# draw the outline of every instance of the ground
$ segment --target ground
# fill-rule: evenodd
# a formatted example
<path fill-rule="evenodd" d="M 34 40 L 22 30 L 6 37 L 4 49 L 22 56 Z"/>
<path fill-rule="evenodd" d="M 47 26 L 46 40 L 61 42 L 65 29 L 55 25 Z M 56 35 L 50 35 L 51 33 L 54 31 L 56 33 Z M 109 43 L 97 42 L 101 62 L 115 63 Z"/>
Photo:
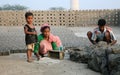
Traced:
<path fill-rule="evenodd" d="M 36 60 L 32 63 L 30 63 L 26 62 L 26 54 L 24 53 L 22 54 L 12 54 L 9 56 L 0 56 L 0 75 L 100 75 L 100 73 L 95 72 L 89 69 L 88 69 L 86 64 L 78 63 L 73 62 L 65 58 L 64 60 L 60 60 L 52 59 L 46 57 L 40 60 L 41 61 L 36 61 Z M 86 35 L 87 31 L 91 31 L 91 30 L 96 27 L 52 27 L 52 32 L 60 37 L 62 41 L 64 46 L 84 46 L 90 44 L 91 44 L 88 40 Z M 4 27 L 0 27 L 1 32 L 0 33 L 0 50 L 4 50 L 13 49 L 13 50 L 21 48 L 25 48 L 24 37 L 23 27 L 19 26 L 13 27 L 6 27 L 2 26 Z M 120 36 L 119 31 L 120 27 L 112 27 L 116 37 L 117 37 L 118 41 L 119 44 L 120 42 Z M 38 34 L 39 32 L 40 34 L 39 29 L 41 27 L 37 27 Z"/>
<path fill-rule="evenodd" d="M 0 75 L 100 75 L 100 74 L 89 69 L 88 69 L 86 64 L 78 63 L 73 62 L 67 59 L 61 60 L 53 59 L 46 57 L 40 60 L 41 61 L 37 61 L 35 60 L 34 62 L 30 63 L 26 62 L 26 54 L 22 53 L 23 54 L 18 53 L 20 54 L 13 54 L 9 56 L 1 56 L 0 59 Z"/>

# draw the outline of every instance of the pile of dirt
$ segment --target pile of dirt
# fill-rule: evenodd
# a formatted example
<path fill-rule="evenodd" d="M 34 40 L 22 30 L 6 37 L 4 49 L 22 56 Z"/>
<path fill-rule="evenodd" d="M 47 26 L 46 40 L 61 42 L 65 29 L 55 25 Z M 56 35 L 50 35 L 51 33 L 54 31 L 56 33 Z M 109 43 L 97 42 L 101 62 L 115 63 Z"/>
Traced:
<path fill-rule="evenodd" d="M 70 59 L 73 61 L 85 63 L 87 63 L 89 68 L 95 71 L 100 72 L 104 75 L 120 75 L 120 45 L 118 44 L 117 44 L 113 46 L 107 45 L 107 43 L 105 42 L 101 42 L 96 45 L 92 45 L 81 48 L 76 49 L 72 49 L 69 51 L 70 55 Z"/>

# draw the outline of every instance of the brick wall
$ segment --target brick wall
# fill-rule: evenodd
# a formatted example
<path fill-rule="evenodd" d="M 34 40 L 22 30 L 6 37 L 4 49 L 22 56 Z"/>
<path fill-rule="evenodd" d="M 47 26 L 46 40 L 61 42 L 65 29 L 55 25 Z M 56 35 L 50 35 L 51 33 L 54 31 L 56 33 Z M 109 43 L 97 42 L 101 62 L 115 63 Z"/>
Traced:
<path fill-rule="evenodd" d="M 39 26 L 45 23 L 49 23 L 50 25 L 57 26 L 89 26 L 96 25 L 98 20 L 98 19 L 102 18 L 106 19 L 106 20 L 108 24 L 109 25 L 116 26 L 120 26 L 120 9 L 114 9 L 110 10 L 106 9 L 107 10 L 87 10 L 71 11 L 30 11 L 33 12 L 34 16 L 34 25 Z M 26 11 L 0 11 L 0 26 L 20 26 L 26 24 L 25 18 L 24 15 Z"/>

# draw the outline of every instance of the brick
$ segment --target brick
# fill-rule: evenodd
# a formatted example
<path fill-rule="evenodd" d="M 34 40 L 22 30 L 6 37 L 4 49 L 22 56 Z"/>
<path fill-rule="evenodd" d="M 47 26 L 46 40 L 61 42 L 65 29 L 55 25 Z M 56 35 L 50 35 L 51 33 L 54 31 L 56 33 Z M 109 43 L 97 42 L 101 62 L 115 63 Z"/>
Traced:
<path fill-rule="evenodd" d="M 49 51 L 48 56 L 48 57 L 53 58 L 60 59 L 60 60 L 64 59 L 64 51 L 56 51 L 58 50 L 54 51 L 53 49 L 53 51 Z"/>
<path fill-rule="evenodd" d="M 0 56 L 2 56 L 2 52 L 0 52 Z"/>
<path fill-rule="evenodd" d="M 0 52 L 0 56 L 3 56 L 10 55 L 10 51 L 3 51 L 5 52 Z"/>
<path fill-rule="evenodd" d="M 26 53 L 26 50 L 10 50 L 10 53 Z"/>
<path fill-rule="evenodd" d="M 10 53 L 11 52 L 7 51 L 2 53 L 4 55 L 2 56 L 10 55 Z"/>

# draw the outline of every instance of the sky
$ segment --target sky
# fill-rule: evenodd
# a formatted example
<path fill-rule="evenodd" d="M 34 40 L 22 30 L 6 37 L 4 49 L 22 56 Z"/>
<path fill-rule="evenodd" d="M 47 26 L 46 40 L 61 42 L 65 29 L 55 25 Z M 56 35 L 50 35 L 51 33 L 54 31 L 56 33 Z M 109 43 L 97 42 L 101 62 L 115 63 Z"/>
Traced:
<path fill-rule="evenodd" d="M 0 2 L 0 6 L 4 5 L 5 4 L 10 4 L 11 5 L 18 4 L 26 6 L 31 10 L 47 10 L 52 7 L 62 7 L 68 10 L 70 9 L 70 0 L 1 0 Z M 80 8 L 80 10 L 93 9 L 119 9 L 120 7 L 120 0 L 79 0 Z"/>

